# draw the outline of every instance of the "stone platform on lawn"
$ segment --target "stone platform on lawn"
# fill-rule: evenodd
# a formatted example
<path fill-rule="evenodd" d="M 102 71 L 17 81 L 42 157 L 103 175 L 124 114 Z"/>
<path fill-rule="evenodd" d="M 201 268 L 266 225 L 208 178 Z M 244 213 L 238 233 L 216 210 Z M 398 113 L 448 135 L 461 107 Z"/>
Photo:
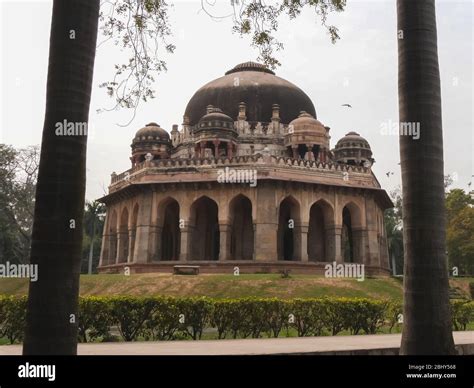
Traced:
<path fill-rule="evenodd" d="M 79 344 L 78 351 L 79 355 L 397 355 L 401 339 L 401 334 L 383 335 L 332 336 L 320 337 L 308 337 L 292 338 L 219 340 L 144 342 L 126 342 Z M 465 331 L 463 332 L 454 332 L 454 337 L 458 354 L 463 355 L 474 355 L 474 331 Z M 5 345 L 0 347 L 0 355 L 21 355 L 21 345 Z"/>

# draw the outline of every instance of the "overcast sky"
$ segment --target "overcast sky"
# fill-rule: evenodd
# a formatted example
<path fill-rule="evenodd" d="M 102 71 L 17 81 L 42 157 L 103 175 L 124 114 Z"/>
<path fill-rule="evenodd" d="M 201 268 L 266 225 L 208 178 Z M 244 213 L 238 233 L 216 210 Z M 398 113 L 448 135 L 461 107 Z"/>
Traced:
<path fill-rule="evenodd" d="M 339 27 L 341 39 L 334 45 L 311 11 L 305 12 L 295 21 L 281 20 L 279 35 L 286 48 L 277 55 L 282 65 L 275 73 L 302 88 L 312 98 L 319 120 L 331 127 L 331 148 L 347 131 L 356 130 L 370 142 L 376 162 L 373 169 L 383 187 L 389 191 L 401 185 L 398 138 L 381 134 L 381 125 L 398 121 L 396 17 L 395 0 L 360 1 L 348 0 L 346 11 L 331 17 L 329 21 Z M 185 107 L 194 92 L 205 83 L 221 76 L 236 64 L 257 58 L 258 53 L 249 47 L 249 40 L 231 33 L 232 20 L 212 21 L 200 8 L 200 1 L 175 1 L 169 16 L 174 35 L 172 41 L 177 47 L 174 54 L 162 54 L 169 70 L 156 78 L 157 98 L 139 106 L 135 120 L 126 127 L 116 125 L 127 123 L 133 115 L 131 111 L 118 111 L 96 114 L 97 109 L 110 107 L 113 103 L 97 85 L 112 78 L 114 64 L 124 62 L 128 55 L 112 44 L 101 45 L 97 52 L 90 115 L 90 137 L 88 147 L 87 199 L 94 199 L 103 195 L 110 181 L 111 171 L 121 172 L 129 168 L 130 144 L 135 132 L 149 122 L 154 121 L 170 132 L 172 124 L 181 124 Z M 0 142 L 19 147 L 40 143 L 45 107 L 48 49 L 52 1 L 0 1 L 0 57 Z M 442 88 L 445 172 L 455 176 L 454 186 L 466 189 L 473 173 L 473 146 L 474 142 L 472 81 L 473 73 L 473 5 L 471 1 L 450 1 L 437 1 L 438 43 Z M 227 12 L 229 1 L 222 0 L 219 8 L 212 11 L 221 15 Z M 346 103 L 352 104 L 352 109 L 340 106 Z M 395 173 L 387 177 L 389 171 Z"/>

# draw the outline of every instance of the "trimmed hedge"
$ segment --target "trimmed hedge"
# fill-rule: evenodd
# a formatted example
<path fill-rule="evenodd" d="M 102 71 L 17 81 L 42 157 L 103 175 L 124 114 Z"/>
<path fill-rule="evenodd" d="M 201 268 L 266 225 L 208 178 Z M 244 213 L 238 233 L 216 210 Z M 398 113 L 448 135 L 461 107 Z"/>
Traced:
<path fill-rule="evenodd" d="M 26 317 L 27 297 L 25 296 L 20 297 L 4 296 L 0 296 L 0 337 L 4 337 L 8 339 L 11 344 L 17 342 L 22 342 L 24 334 L 24 328 L 26 324 Z"/>
<path fill-rule="evenodd" d="M 118 333 L 125 341 L 146 340 L 169 340 L 189 338 L 195 340 L 200 340 L 205 329 L 216 330 L 218 338 L 259 338 L 264 336 L 276 338 L 286 331 L 287 336 L 292 332 L 301 337 L 306 336 L 335 335 L 343 331 L 348 331 L 352 334 L 375 334 L 383 327 L 388 328 L 390 332 L 397 323 L 402 310 L 402 304 L 396 301 L 374 300 L 363 298 L 315 298 L 284 300 L 273 298 L 211 299 L 205 297 L 193 298 L 149 297 L 116 296 L 112 297 L 81 297 L 79 302 L 78 335 L 80 342 L 99 341 L 110 341 L 116 339 Z M 22 342 L 26 312 L 27 297 L 16 297 L 0 296 L 0 337 L 7 338 L 11 343 Z M 453 323 L 454 330 L 466 330 L 468 324 L 474 321 L 474 301 L 452 301 Z"/>
<path fill-rule="evenodd" d="M 455 330 L 466 330 L 466 328 L 469 323 L 474 321 L 474 301 L 462 300 L 456 300 L 452 301 L 451 300 L 452 318 L 453 322 L 453 326 Z"/>

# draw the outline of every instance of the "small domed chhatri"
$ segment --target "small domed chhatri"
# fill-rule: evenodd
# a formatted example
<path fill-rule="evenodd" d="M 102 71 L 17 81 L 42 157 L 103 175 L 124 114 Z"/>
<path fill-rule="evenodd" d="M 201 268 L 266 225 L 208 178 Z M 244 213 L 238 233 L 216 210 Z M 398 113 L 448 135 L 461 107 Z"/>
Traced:
<path fill-rule="evenodd" d="M 145 160 L 145 156 L 149 153 L 155 158 L 159 159 L 166 158 L 170 156 L 171 145 L 170 136 L 168 132 L 162 128 L 156 123 L 153 122 L 148 124 L 144 127 L 137 131 L 131 145 L 132 151 L 131 161 L 133 166 Z"/>
<path fill-rule="evenodd" d="M 329 127 L 325 127 L 320 121 L 316 119 L 310 114 L 302 110 L 297 118 L 291 121 L 285 138 L 285 145 L 291 150 L 291 154 L 295 157 L 299 156 L 305 158 L 308 152 L 308 158 L 312 160 L 319 160 L 325 162 L 329 160 Z"/>
<path fill-rule="evenodd" d="M 245 62 L 236 66 L 217 79 L 200 88 L 187 104 L 181 128 L 175 124 L 169 133 L 153 121 L 137 131 L 131 143 L 131 168 L 120 174 L 113 174 L 108 194 L 101 199 L 107 208 L 99 270 L 103 272 L 122 272 L 125 265 L 133 272 L 173 272 L 175 265 L 199 266 L 201 272 L 231 273 L 237 265 L 241 273 L 291 271 L 295 273 L 324 273 L 325 264 L 333 262 L 363 264 L 367 275 L 390 273 L 383 213 L 392 203 L 372 172 L 372 151 L 367 141 L 356 132 L 350 132 L 336 143 L 331 152 L 330 128 L 318 120 L 312 100 L 297 86 L 279 77 L 263 65 L 252 62 Z"/>
<path fill-rule="evenodd" d="M 335 160 L 339 163 L 353 165 L 365 166 L 374 164 L 374 160 L 372 157 L 372 152 L 368 141 L 357 133 L 353 131 L 351 131 L 338 141 L 333 152 L 334 152 Z"/>

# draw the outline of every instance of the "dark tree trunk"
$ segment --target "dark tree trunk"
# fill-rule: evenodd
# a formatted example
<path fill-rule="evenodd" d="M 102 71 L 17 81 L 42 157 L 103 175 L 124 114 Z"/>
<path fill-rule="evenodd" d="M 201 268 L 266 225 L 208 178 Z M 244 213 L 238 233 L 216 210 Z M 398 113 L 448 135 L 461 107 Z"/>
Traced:
<path fill-rule="evenodd" d="M 36 196 L 31 255 L 31 264 L 38 264 L 38 281 L 30 282 L 26 329 L 23 353 L 27 355 L 40 354 L 77 354 L 77 318 L 79 283 L 86 172 L 86 155 L 87 135 L 56 135 L 56 123 L 88 123 L 98 24 L 99 0 L 55 0 L 53 5 L 48 74 L 46 109 Z"/>
<path fill-rule="evenodd" d="M 404 276 L 404 322 L 400 354 L 451 354 L 455 352 L 452 331 L 449 297 L 448 271 L 445 250 L 445 220 L 443 154 L 440 78 L 438 63 L 435 0 L 397 0 L 399 73 L 399 123 L 420 123 L 420 138 L 416 140 L 412 136 L 400 135 L 400 145 L 403 197 L 403 224 L 405 257 Z"/>

